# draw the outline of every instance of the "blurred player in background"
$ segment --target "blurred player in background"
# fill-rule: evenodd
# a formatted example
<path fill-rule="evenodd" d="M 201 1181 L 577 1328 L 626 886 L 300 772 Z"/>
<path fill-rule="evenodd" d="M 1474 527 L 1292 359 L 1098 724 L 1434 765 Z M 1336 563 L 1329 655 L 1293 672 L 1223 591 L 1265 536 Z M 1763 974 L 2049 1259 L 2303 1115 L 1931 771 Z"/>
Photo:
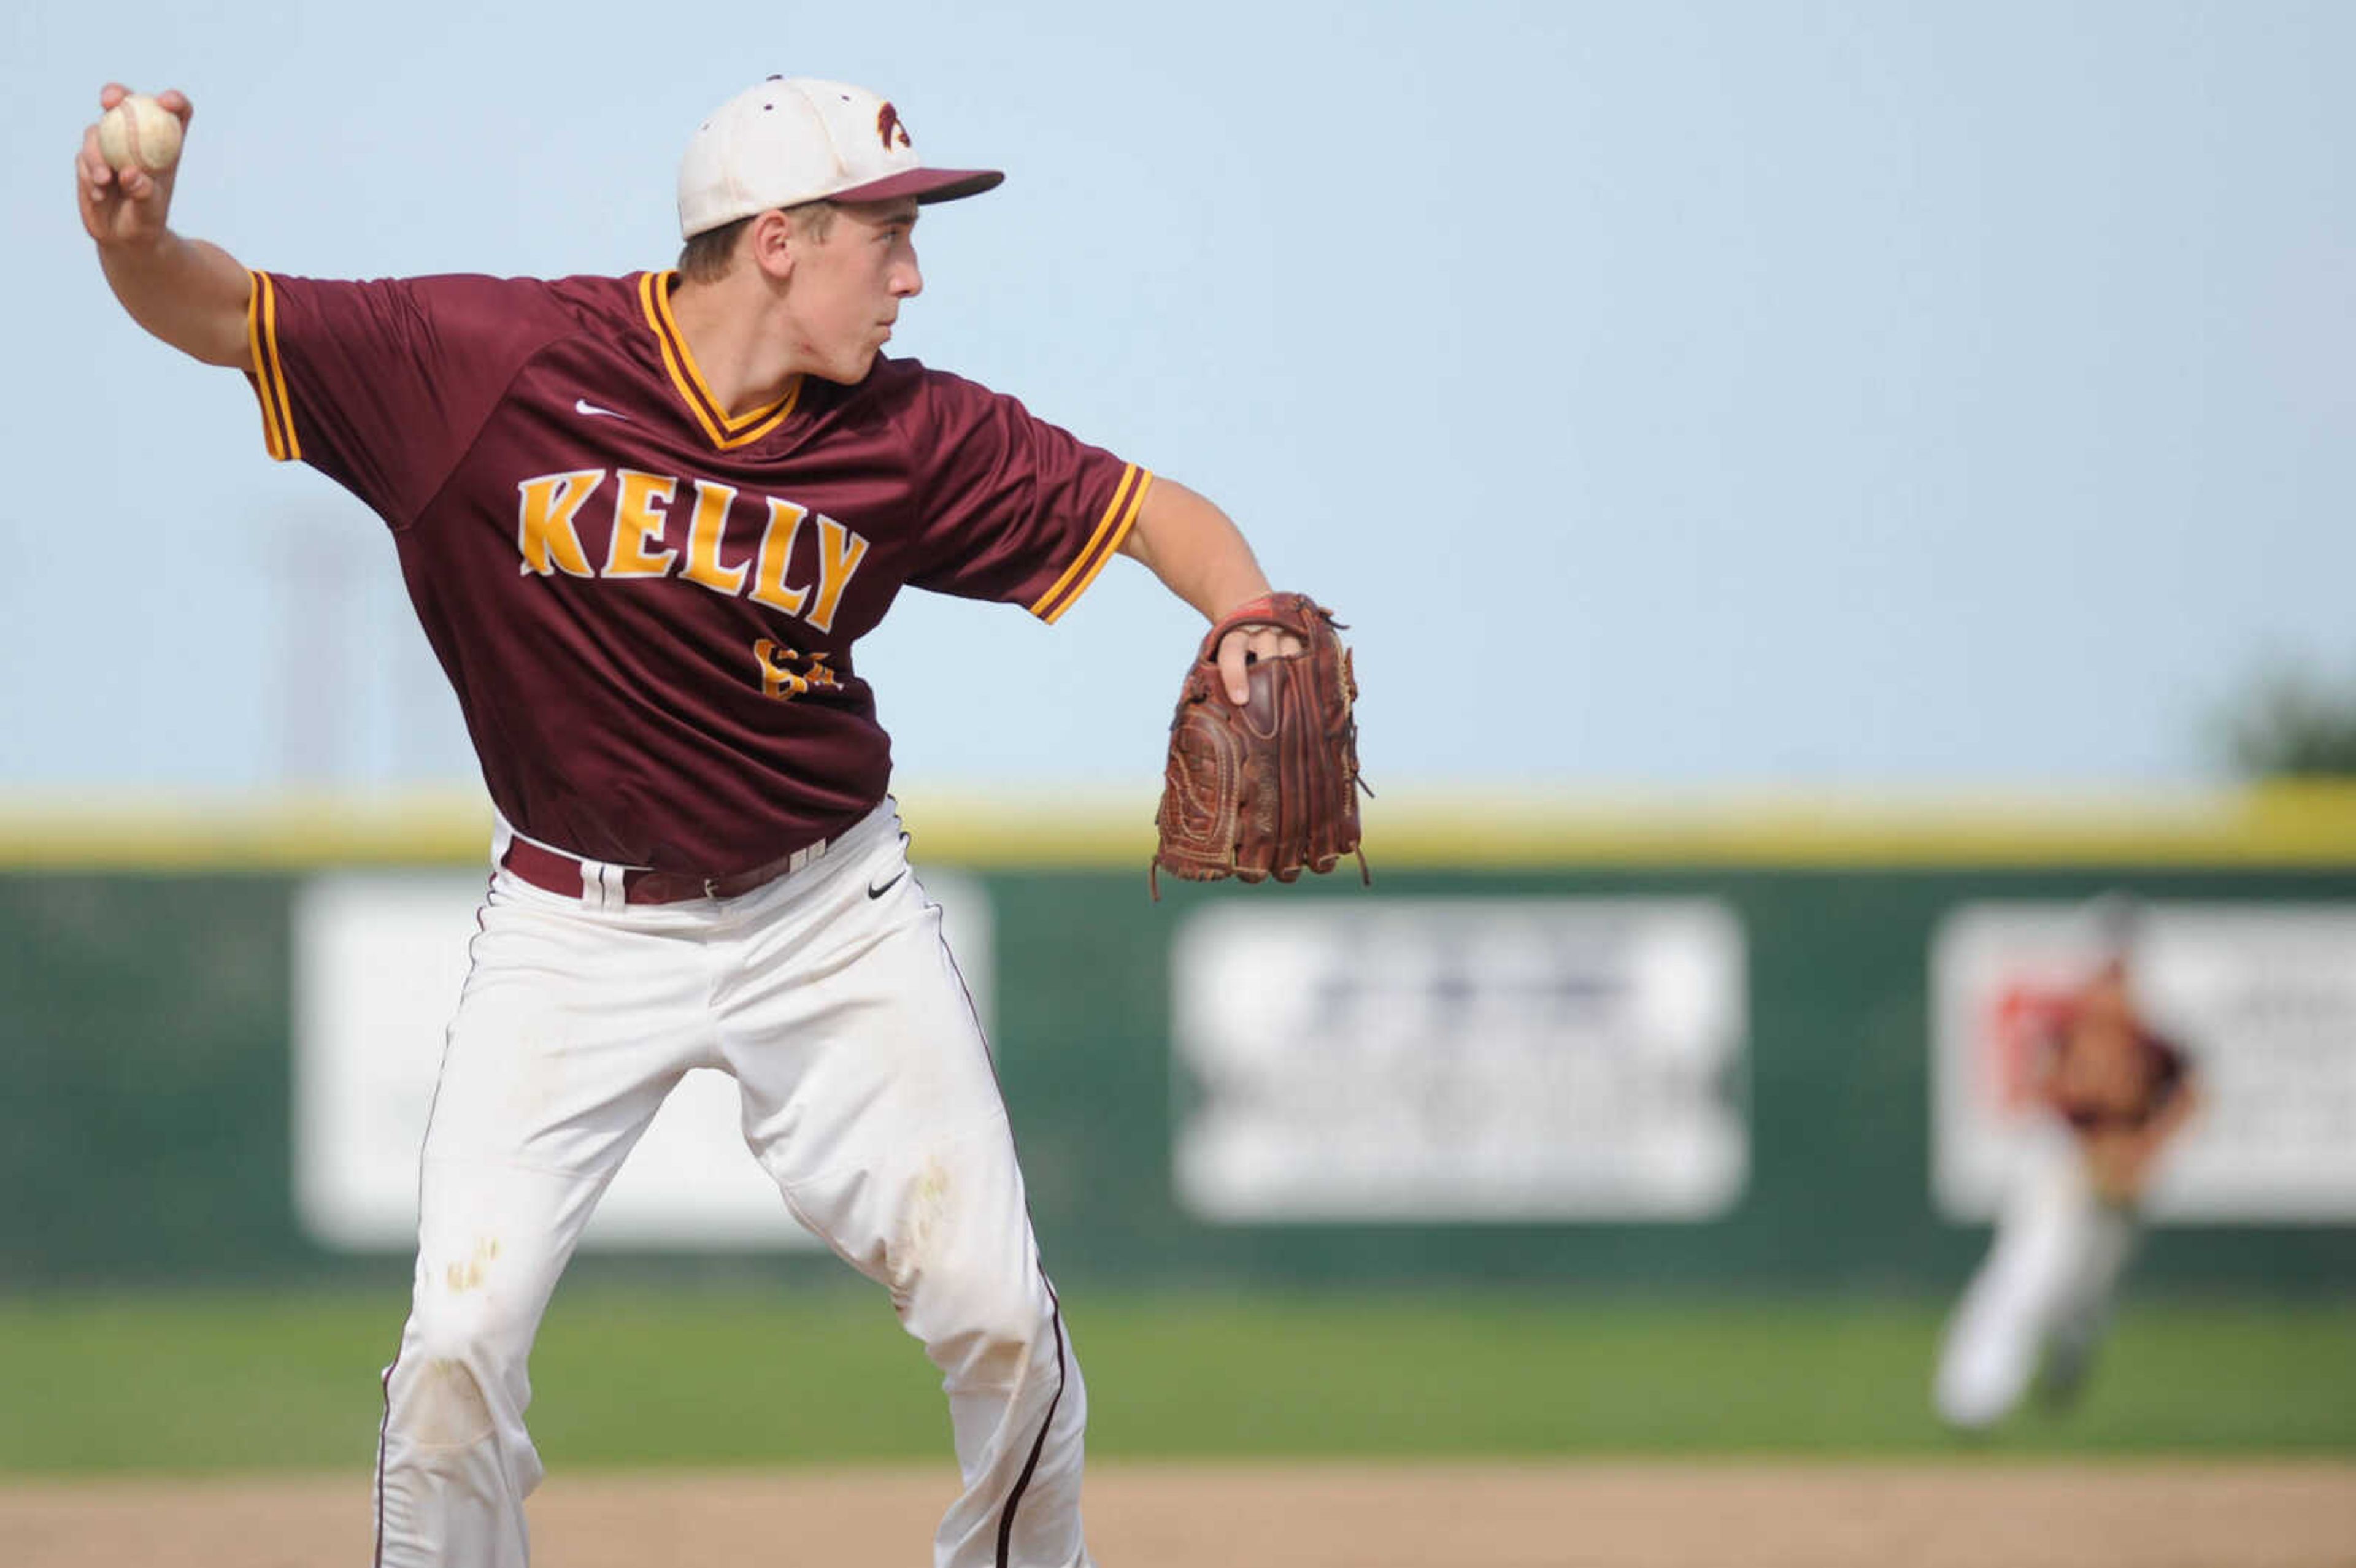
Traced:
<path fill-rule="evenodd" d="M 2082 1386 L 2139 1230 L 2139 1206 L 2159 1155 L 2191 1115 L 2197 1097 L 2189 1058 L 2181 1048 L 2147 1029 L 2136 1005 L 2129 966 L 2135 915 L 2126 905 L 2106 901 L 2093 912 L 2104 929 L 2105 957 L 2040 1031 L 2030 1067 L 2030 1095 L 2037 1125 L 2024 1148 L 1987 1256 L 1972 1280 L 1948 1328 L 1935 1379 L 1934 1400 L 1941 1419 L 1961 1431 L 1982 1431 L 2006 1417 L 2031 1388 L 2052 1409 L 2068 1405 Z"/>

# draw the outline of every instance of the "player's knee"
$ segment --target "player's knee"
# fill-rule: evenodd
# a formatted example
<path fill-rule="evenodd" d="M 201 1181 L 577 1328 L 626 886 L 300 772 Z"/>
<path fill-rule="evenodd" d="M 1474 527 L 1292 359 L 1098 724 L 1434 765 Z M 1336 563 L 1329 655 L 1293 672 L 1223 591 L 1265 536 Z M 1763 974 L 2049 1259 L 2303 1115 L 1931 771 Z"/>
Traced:
<path fill-rule="evenodd" d="M 1055 1357 L 1058 1331 L 1054 1303 L 1043 1288 L 1005 1288 L 974 1295 L 956 1330 L 936 1346 L 935 1353 L 952 1389 L 1006 1388 L 1020 1382 L 1029 1368 Z"/>
<path fill-rule="evenodd" d="M 1944 1425 L 1959 1434 L 1976 1435 L 1984 1433 L 2002 1420 L 2013 1402 L 2013 1392 L 1997 1379 L 1973 1375 L 1974 1369 L 1943 1366 L 1933 1386 L 1933 1408 Z"/>
<path fill-rule="evenodd" d="M 426 1450 L 465 1448 L 491 1436 L 496 1425 L 481 1381 L 473 1369 L 463 1360 L 438 1357 L 407 1358 L 395 1368 L 388 1388 L 387 1430 Z"/>
<path fill-rule="evenodd" d="M 464 1292 L 421 1291 L 413 1303 L 407 1340 L 414 1353 L 426 1360 L 447 1360 L 477 1366 L 496 1360 L 501 1344 L 519 1341 L 526 1335 L 493 1293 L 478 1290 Z"/>
<path fill-rule="evenodd" d="M 502 1346 L 512 1341 L 510 1328 L 481 1293 L 454 1296 L 434 1292 L 416 1302 L 403 1349 L 388 1382 L 388 1426 L 423 1448 L 466 1446 L 488 1437 L 495 1426 L 487 1392 L 503 1379 Z"/>

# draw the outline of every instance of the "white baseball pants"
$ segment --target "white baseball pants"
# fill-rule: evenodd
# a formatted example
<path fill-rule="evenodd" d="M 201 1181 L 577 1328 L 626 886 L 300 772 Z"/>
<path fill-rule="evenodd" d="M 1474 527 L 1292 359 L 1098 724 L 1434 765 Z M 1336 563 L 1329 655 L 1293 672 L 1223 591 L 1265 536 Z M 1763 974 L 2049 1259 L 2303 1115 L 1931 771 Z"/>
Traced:
<path fill-rule="evenodd" d="M 1086 1568 L 1079 1504 L 1086 1392 L 1055 1296 L 1041 1267 L 1004 1109 L 980 1029 L 930 904 L 907 871 L 899 821 L 887 802 L 807 867 L 736 899 L 604 907 L 495 872 L 445 1051 L 422 1157 L 420 1238 L 412 1310 L 385 1387 L 378 1495 L 378 1568 L 523 1568 L 529 1554 L 523 1500 L 544 1473 L 525 1427 L 529 1353 L 546 1305 L 595 1203 L 668 1093 L 690 1068 L 718 1067 L 739 1080 L 744 1139 L 798 1218 L 862 1274 L 886 1286 L 903 1323 L 943 1372 L 964 1488 L 937 1529 L 936 1568 Z"/>
<path fill-rule="evenodd" d="M 1976 1431 L 1992 1425 L 2015 1409 L 2048 1353 L 2087 1354 L 2100 1332 L 2138 1231 L 2135 1218 L 2097 1196 L 2076 1138 L 2058 1122 L 2038 1127 L 2006 1200 L 1988 1255 L 1970 1283 L 1948 1326 L 1933 1391 L 1937 1413 L 1951 1426 Z"/>

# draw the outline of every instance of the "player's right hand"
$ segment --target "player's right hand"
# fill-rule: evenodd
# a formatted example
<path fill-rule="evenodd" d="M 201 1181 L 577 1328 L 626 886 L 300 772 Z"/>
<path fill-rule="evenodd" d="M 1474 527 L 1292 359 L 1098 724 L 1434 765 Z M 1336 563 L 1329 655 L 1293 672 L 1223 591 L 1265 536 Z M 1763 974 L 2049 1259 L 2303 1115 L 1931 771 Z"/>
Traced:
<path fill-rule="evenodd" d="M 140 168 L 117 172 L 101 153 L 96 122 L 87 126 L 76 162 L 79 204 L 87 232 L 102 245 L 136 246 L 155 243 L 164 236 L 177 165 L 158 174 Z M 194 112 L 188 98 L 175 89 L 155 95 L 160 105 L 180 120 L 184 133 Z M 131 91 L 119 83 L 108 83 L 99 95 L 102 112 L 119 103 Z"/>

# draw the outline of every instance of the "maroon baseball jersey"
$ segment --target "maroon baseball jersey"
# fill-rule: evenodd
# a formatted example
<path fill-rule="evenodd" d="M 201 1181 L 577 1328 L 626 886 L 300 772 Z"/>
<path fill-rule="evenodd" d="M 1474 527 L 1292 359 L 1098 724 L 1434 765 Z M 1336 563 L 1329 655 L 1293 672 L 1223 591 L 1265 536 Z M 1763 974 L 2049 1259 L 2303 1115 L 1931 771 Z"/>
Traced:
<path fill-rule="evenodd" d="M 2054 1098 L 2054 1108 L 2077 1131 L 2083 1134 L 2133 1130 L 2144 1126 L 2183 1089 L 2190 1072 L 2190 1061 L 2182 1047 L 2152 1032 L 2137 1029 L 2133 1040 L 2133 1093 L 2120 1104 L 2059 1092 Z M 2078 1049 L 2074 1016 L 2066 1012 L 2044 1046 L 2055 1064 Z"/>
<path fill-rule="evenodd" d="M 884 795 L 890 747 L 851 652 L 905 585 L 1019 603 L 1051 623 L 1088 586 L 1132 527 L 1151 475 L 1030 415 L 1017 401 L 912 361 L 882 358 L 856 387 L 802 378 L 776 406 L 731 416 L 712 397 L 669 311 L 672 273 L 542 282 L 459 275 L 359 283 L 253 273 L 250 340 L 271 456 L 309 463 L 356 494 L 391 526 L 415 611 L 458 697 L 494 805 L 522 834 L 594 859 L 710 876 L 760 865 L 849 826 Z"/>

